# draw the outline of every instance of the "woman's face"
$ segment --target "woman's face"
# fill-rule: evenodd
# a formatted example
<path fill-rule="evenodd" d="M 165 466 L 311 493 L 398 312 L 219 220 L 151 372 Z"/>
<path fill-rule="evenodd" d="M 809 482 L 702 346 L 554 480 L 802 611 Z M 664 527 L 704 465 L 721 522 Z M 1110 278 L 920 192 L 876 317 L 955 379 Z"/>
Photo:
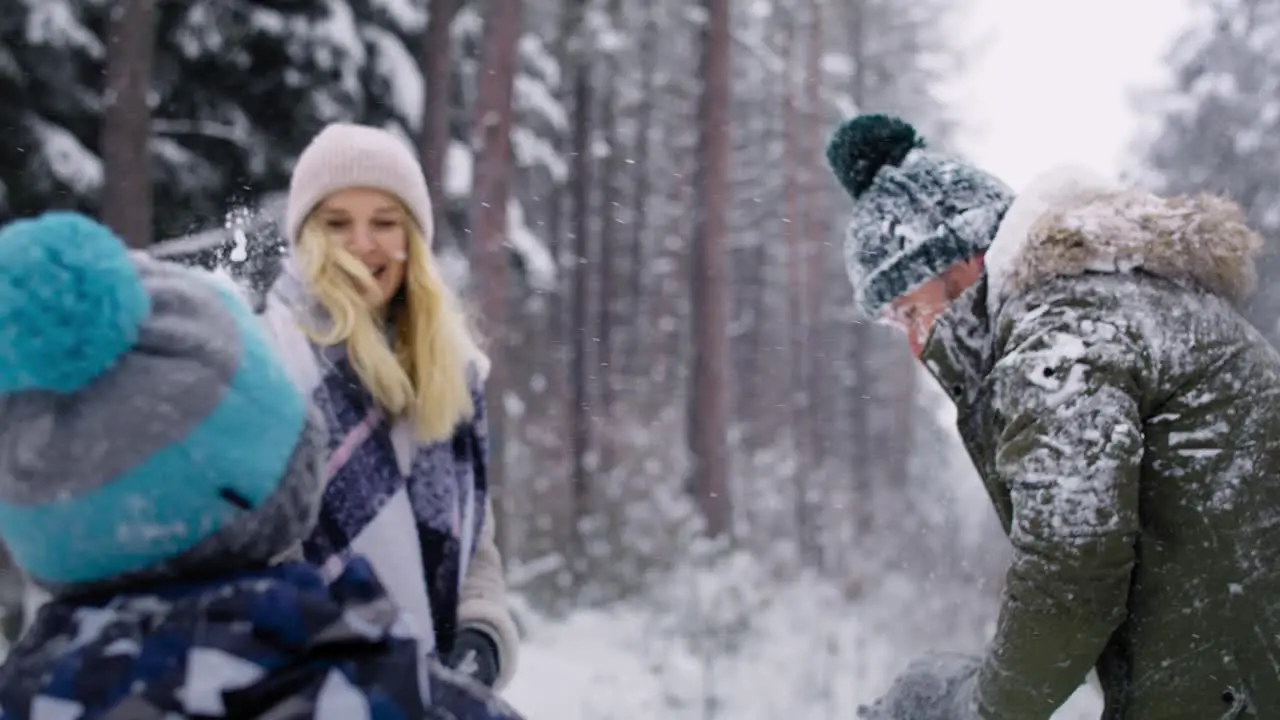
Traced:
<path fill-rule="evenodd" d="M 409 235 L 403 206 L 392 196 L 381 191 L 362 188 L 349 188 L 330 194 L 317 208 L 316 213 L 321 225 L 334 242 L 338 242 L 367 268 L 377 283 L 377 295 L 368 299 L 376 309 L 384 308 L 400 289 L 406 273 Z"/>

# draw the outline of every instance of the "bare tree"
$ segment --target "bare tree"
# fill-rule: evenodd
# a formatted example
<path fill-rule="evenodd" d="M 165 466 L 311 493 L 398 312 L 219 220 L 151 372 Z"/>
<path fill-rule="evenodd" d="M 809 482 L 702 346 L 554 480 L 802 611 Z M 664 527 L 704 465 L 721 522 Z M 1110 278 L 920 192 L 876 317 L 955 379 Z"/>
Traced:
<path fill-rule="evenodd" d="M 627 304 L 632 313 L 633 323 L 626 347 L 624 372 L 637 388 L 644 384 L 636 382 L 637 377 L 648 372 L 640 352 L 646 330 L 644 306 L 645 294 L 645 237 L 650 225 L 648 219 L 652 180 L 652 169 L 650 143 L 653 132 L 656 99 L 658 34 L 661 29 L 654 9 L 651 4 L 646 10 L 640 45 L 640 67 L 642 94 L 636 120 L 635 145 L 633 151 L 633 192 L 631 200 L 631 228 Z"/>
<path fill-rule="evenodd" d="M 593 89 L 592 64 L 587 57 L 584 19 L 591 0 L 576 0 L 565 12 L 576 13 L 571 22 L 573 97 L 570 192 L 573 206 L 571 233 L 573 243 L 569 271 L 569 342 L 571 357 L 569 368 L 569 418 L 575 538 L 577 544 L 572 553 L 575 562 L 585 562 L 588 542 L 584 535 L 591 510 L 590 468 L 588 454 L 591 450 L 590 374 L 591 335 L 589 308 L 591 241 L 591 192 L 593 180 L 591 152 Z"/>
<path fill-rule="evenodd" d="M 729 488 L 728 416 L 727 379 L 729 363 L 727 325 L 728 263 L 726 246 L 728 231 L 731 75 L 730 0 L 705 0 L 706 19 L 702 34 L 701 91 L 698 114 L 700 136 L 695 184 L 696 216 L 692 247 L 692 326 L 694 357 L 688 428 L 690 450 L 694 460 L 691 488 L 704 513 L 709 536 L 728 534 L 732 515 Z"/>
<path fill-rule="evenodd" d="M 602 70 L 599 126 L 606 139 L 607 153 L 600 167 L 600 217 L 597 319 L 595 342 L 597 347 L 598 383 L 598 420 L 606 426 L 597 435 L 600 474 L 607 475 L 614 469 L 613 439 L 609 429 L 614 417 L 614 402 L 619 365 L 615 355 L 617 312 L 617 299 L 621 294 L 619 287 L 621 278 L 618 269 L 618 244 L 621 238 L 621 207 L 619 185 L 622 173 L 623 145 L 618 120 L 618 104 L 620 100 L 616 89 L 619 81 L 620 69 L 616 53 L 607 53 L 604 58 Z M 609 0 L 608 15 L 610 23 L 616 24 L 620 20 L 621 0 Z"/>
<path fill-rule="evenodd" d="M 497 0 L 485 17 L 483 68 L 479 79 L 472 138 L 477 157 L 474 186 L 471 198 L 470 219 L 472 263 L 482 292 L 481 307 L 493 341 L 491 349 L 492 369 L 487 383 L 490 425 L 493 444 L 488 481 L 496 499 L 495 508 L 499 516 L 496 529 L 501 533 L 506 525 L 502 491 L 505 466 L 506 412 L 504 400 L 507 390 L 506 343 L 501 331 L 506 316 L 508 264 L 505 244 L 513 167 L 510 136 L 513 123 L 513 88 L 517 62 L 517 47 L 522 28 L 523 0 Z M 500 534 L 500 547 L 506 544 Z"/>
<path fill-rule="evenodd" d="M 820 91 L 823 85 L 821 60 L 824 55 L 823 13 L 822 0 L 811 0 L 808 10 L 806 48 L 802 81 L 804 87 L 801 120 L 794 131 L 799 133 L 801 171 L 799 180 L 803 187 L 798 215 L 793 219 L 799 239 L 797 250 L 806 263 L 802 287 L 795 290 L 805 294 L 802 313 L 803 355 L 793 360 L 798 365 L 808 365 L 798 378 L 803 384 L 805 425 L 797 426 L 796 431 L 807 435 L 807 466 L 825 470 L 828 450 L 831 398 L 825 390 L 831 368 L 831 354 L 827 352 L 827 338 L 830 328 L 824 317 L 824 291 L 829 268 L 827 220 L 831 210 L 823 201 L 830 187 L 821 171 L 825 119 Z M 825 477 L 799 477 L 798 492 L 810 495 L 805 503 L 814 508 L 827 507 L 830 489 Z M 812 559 L 817 567 L 826 567 L 832 561 L 828 542 L 817 544 L 819 551 Z M 828 523 L 818 522 L 815 529 L 821 538 L 826 536 Z M 818 519 L 824 514 L 814 513 Z"/>
<path fill-rule="evenodd" d="M 106 81 L 103 97 L 104 112 L 101 136 L 104 182 L 101 204 L 103 222 L 110 227 L 132 247 L 143 248 L 152 244 L 152 177 L 149 145 L 151 130 L 151 110 L 149 101 L 155 40 L 156 15 L 153 0 L 119 0 L 111 9 L 108 29 Z"/>
<path fill-rule="evenodd" d="M 432 222 L 437 239 L 444 231 L 444 189 L 445 163 L 450 137 L 449 121 L 451 105 L 450 87 L 452 76 L 451 25 L 461 5 L 461 0 L 430 0 L 428 24 L 422 39 L 419 54 L 425 88 L 425 105 L 420 136 L 420 153 L 429 191 L 434 201 Z"/>
<path fill-rule="evenodd" d="M 791 374 L 787 379 L 789 391 L 790 433 L 795 460 L 793 478 L 797 543 L 802 561 L 813 568 L 822 565 L 823 546 L 821 542 L 820 513 L 815 499 L 820 490 L 813 476 L 816 461 L 812 435 L 807 431 L 810 426 L 810 397 L 807 392 L 807 372 L 811 366 L 807 359 L 810 348 L 805 296 L 806 224 L 802 221 L 805 214 L 804 168 L 807 161 L 805 137 L 804 109 L 801 92 L 804 44 L 799 34 L 800 29 L 796 10 L 788 10 L 784 32 L 785 51 L 783 68 L 784 80 L 784 181 L 787 311 L 785 324 Z"/>

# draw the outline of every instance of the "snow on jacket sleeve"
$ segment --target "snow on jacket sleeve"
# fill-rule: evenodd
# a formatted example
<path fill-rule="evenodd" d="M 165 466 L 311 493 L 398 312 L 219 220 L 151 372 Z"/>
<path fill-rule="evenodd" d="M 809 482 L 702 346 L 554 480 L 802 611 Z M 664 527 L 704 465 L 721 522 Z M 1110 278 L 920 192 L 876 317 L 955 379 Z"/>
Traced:
<path fill-rule="evenodd" d="M 1083 681 L 1125 615 L 1138 528 L 1138 491 L 1143 448 L 1139 382 L 1142 355 L 1123 330 L 1089 304 L 1059 296 L 1021 314 L 1004 341 L 992 374 L 994 407 L 1001 419 L 994 464 L 995 475 L 1008 492 L 1011 508 L 1010 538 L 1014 550 L 995 636 L 980 673 L 977 693 L 982 717 L 987 720 L 1047 720 Z"/>

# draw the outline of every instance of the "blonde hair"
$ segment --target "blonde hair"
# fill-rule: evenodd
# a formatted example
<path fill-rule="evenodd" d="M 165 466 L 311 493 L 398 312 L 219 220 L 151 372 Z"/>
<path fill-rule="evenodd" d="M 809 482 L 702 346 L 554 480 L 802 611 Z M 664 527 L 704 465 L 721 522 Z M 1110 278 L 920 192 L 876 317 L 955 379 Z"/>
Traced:
<path fill-rule="evenodd" d="M 469 362 L 481 356 L 478 344 L 457 295 L 445 283 L 418 224 L 406 209 L 404 213 L 407 241 L 406 273 L 402 290 L 403 304 L 394 318 L 394 347 L 388 342 L 384 321 L 373 311 L 366 298 L 377 284 L 363 263 L 332 239 L 313 214 L 302 225 L 297 241 L 302 277 L 315 297 L 328 312 L 332 324 L 324 333 L 314 328 L 304 328 L 315 343 L 332 346 L 344 341 L 352 368 L 379 405 L 391 415 L 412 417 L 420 440 L 431 442 L 449 439 L 459 423 L 474 417 L 475 409 L 466 375 Z"/>

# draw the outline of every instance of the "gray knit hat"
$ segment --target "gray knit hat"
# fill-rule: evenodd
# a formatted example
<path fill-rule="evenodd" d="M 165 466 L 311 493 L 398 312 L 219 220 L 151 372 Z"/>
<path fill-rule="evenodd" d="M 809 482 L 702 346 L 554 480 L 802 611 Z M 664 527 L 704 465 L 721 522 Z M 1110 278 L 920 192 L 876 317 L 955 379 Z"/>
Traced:
<path fill-rule="evenodd" d="M 875 317 L 895 299 L 915 289 L 957 263 L 978 256 L 990 246 L 1002 217 L 1015 196 L 1002 181 L 957 159 L 927 150 L 913 127 L 899 119 L 883 115 L 863 115 L 844 122 L 832 135 L 826 154 L 833 173 L 855 201 L 845 244 L 846 267 L 855 291 L 855 302 L 864 316 Z"/>
<path fill-rule="evenodd" d="M 36 582 L 55 593 L 105 591 L 131 582 L 189 575 L 213 575 L 266 564 L 295 547 L 313 526 L 320 499 L 323 437 L 320 423 L 276 356 L 256 317 L 235 291 L 212 280 L 203 271 L 165 263 L 129 250 L 105 226 L 76 213 L 51 213 L 0 228 L 0 536 L 19 566 Z"/>
<path fill-rule="evenodd" d="M 363 188 L 380 190 L 396 197 L 404 203 L 423 232 L 425 242 L 431 243 L 434 234 L 432 204 L 423 170 L 408 143 L 389 131 L 374 127 L 347 123 L 335 123 L 327 126 L 317 134 L 299 156 L 291 177 L 286 210 L 286 237 L 290 243 L 295 242 L 307 217 L 329 195 L 344 189 Z"/>

